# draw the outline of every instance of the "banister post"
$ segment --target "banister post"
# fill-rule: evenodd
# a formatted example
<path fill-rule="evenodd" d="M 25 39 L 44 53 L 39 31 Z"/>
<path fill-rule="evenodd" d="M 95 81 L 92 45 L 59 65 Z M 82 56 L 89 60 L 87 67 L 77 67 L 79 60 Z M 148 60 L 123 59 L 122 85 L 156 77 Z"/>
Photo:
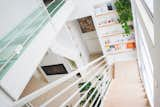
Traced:
<path fill-rule="evenodd" d="M 113 64 L 112 67 L 112 79 L 115 79 L 115 64 Z"/>

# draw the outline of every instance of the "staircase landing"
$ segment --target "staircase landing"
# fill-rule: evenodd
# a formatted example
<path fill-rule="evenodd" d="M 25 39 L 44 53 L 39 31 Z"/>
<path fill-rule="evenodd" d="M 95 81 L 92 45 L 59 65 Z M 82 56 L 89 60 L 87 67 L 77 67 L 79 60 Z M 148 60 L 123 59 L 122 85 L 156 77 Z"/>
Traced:
<path fill-rule="evenodd" d="M 138 71 L 137 62 L 136 60 L 133 61 L 119 62 L 115 64 L 115 78 L 112 82 L 110 90 L 108 94 L 105 98 L 104 103 L 105 101 L 104 107 L 149 107 L 147 103 L 148 101 L 146 97 L 145 99 L 145 94 L 143 86 L 140 79 L 140 76 Z"/>

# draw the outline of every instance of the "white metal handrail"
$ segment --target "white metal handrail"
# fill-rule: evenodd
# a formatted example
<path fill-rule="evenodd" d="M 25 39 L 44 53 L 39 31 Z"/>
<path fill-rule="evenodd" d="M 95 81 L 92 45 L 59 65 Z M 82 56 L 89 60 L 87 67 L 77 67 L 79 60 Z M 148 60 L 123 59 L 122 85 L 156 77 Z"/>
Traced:
<path fill-rule="evenodd" d="M 91 68 L 93 71 L 93 69 L 97 69 L 97 67 L 99 68 L 103 61 L 104 64 L 104 62 L 105 56 L 103 56 L 99 58 L 86 65 L 85 67 L 78 69 L 78 70 L 71 73 L 58 80 L 47 85 L 38 90 L 23 98 L 19 100 L 14 102 L 14 107 L 20 107 L 28 103 L 41 96 L 42 95 L 43 95 L 49 91 L 50 90 L 66 81 L 74 77 L 75 76 L 77 75 L 75 74 L 81 73 L 85 70 L 89 68 Z M 109 67 L 110 64 L 108 64 L 101 67 L 104 67 L 102 68 Z M 87 75 L 88 74 L 91 72 L 89 69 L 88 73 L 86 72 Z M 101 72 L 96 72 L 96 74 L 98 74 Z M 62 95 L 64 93 L 62 89 L 62 93 L 61 91 Z M 82 76 L 81 78 L 86 78 Z M 96 63 L 98 66 L 95 66 Z M 58 97 L 54 96 L 53 99 L 54 97 L 56 98 Z M 59 96 L 59 95 L 60 94 L 56 95 Z M 49 100 L 51 99 L 47 100 L 50 102 Z M 65 88 L 64 90 L 66 90 Z"/>
<path fill-rule="evenodd" d="M 97 81 L 102 78 L 100 77 L 102 76 L 98 77 L 98 78 L 95 83 L 94 81 L 94 85 L 93 83 L 92 85 L 85 93 L 76 103 L 74 106 L 75 107 L 77 107 L 81 101 L 83 99 L 84 99 L 89 92 L 96 84 L 96 82 L 99 82 Z M 103 76 L 109 68 L 107 68 L 103 70 L 102 75 Z M 86 102 L 90 100 L 88 98 L 88 100 Z M 103 81 L 101 81 L 101 82 L 102 82 Z M 84 86 L 85 86 L 85 85 L 84 84 Z M 98 84 L 98 86 L 99 86 L 99 85 Z M 93 93 L 92 92 L 92 94 L 93 94 Z M 91 96 L 90 95 L 90 97 L 91 97 Z"/>
<path fill-rule="evenodd" d="M 79 79 L 72 84 L 67 87 L 62 91 L 55 96 L 50 99 L 43 104 L 42 105 L 42 106 L 46 106 L 47 105 L 51 102 L 62 94 L 64 93 L 75 85 L 80 82 L 83 78 L 81 78 Z M 100 66 L 101 64 L 102 66 L 103 60 L 102 62 L 95 66 L 94 69 L 96 68 Z M 90 72 L 91 74 L 91 72 L 93 69 L 92 67 L 92 70 L 91 70 L 85 74 L 88 75 Z"/>
<path fill-rule="evenodd" d="M 69 97 L 65 102 L 60 105 L 60 107 L 63 107 L 71 100 L 80 92 L 80 90 L 84 88 L 89 82 L 86 82 L 83 86 L 74 93 L 73 92 L 72 96 Z M 98 71 L 97 73 L 93 75 L 94 76 L 90 78 L 89 81 L 91 81 L 98 75 L 96 74 L 100 74 Z M 103 70 L 105 66 L 103 66 L 102 68 Z M 92 86 L 91 85 L 91 87 L 92 87 Z M 90 90 L 90 89 L 89 88 L 89 90 Z"/>
<path fill-rule="evenodd" d="M 92 98 L 96 91 L 101 87 L 101 86 L 106 80 L 105 80 L 106 78 L 103 78 L 103 80 L 102 81 L 100 81 L 100 83 L 97 85 L 96 89 L 93 92 L 90 96 L 87 101 L 86 101 L 85 104 L 83 105 L 84 107 L 88 104 L 89 101 L 90 101 L 90 99 Z M 104 76 L 104 75 L 108 75 L 108 73 L 110 73 L 111 70 L 111 68 L 108 69 L 109 70 L 109 72 L 107 72 L 107 74 L 106 74 L 106 72 L 103 72 L 102 76 Z M 98 92 L 100 92 L 99 90 Z M 96 98 L 93 98 L 96 99 Z M 73 106 L 76 107 L 76 106 Z M 110 80 L 109 81 L 110 81 Z M 108 84 L 107 84 L 108 85 Z M 98 95 L 98 94 L 97 94 Z M 78 104 L 78 103 L 77 103 Z M 77 106 L 78 106 L 78 105 Z"/>
<path fill-rule="evenodd" d="M 83 89 L 85 85 L 87 85 L 89 83 L 87 82 L 81 88 L 74 93 L 70 98 L 72 97 L 73 99 L 74 95 L 76 95 L 80 90 Z M 43 107 L 47 106 L 48 104 L 51 103 L 55 98 L 53 97 L 53 99 L 51 98 L 52 99 L 46 102 L 44 104 L 41 105 Z M 62 92 L 59 93 L 61 96 Z M 95 74 L 94 76 L 96 76 Z M 94 79 L 93 77 L 92 79 Z M 80 78 L 83 79 L 83 78 Z M 70 87 L 71 88 L 71 86 Z M 98 74 L 98 73 L 97 73 Z M 72 96 L 73 96 L 73 97 Z M 65 104 L 64 105 L 65 105 Z"/>

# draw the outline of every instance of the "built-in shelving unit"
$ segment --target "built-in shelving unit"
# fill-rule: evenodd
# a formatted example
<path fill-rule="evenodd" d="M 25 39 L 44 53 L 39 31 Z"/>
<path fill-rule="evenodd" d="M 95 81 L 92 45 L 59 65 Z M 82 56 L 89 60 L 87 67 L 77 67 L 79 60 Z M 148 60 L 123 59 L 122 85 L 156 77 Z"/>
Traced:
<path fill-rule="evenodd" d="M 120 54 L 124 54 L 129 55 L 131 53 L 132 53 L 131 58 L 132 57 L 136 58 L 135 49 L 136 49 L 135 38 L 135 34 L 133 30 L 131 34 L 125 34 L 124 30 L 118 20 L 119 18 L 118 13 L 117 13 L 113 2 L 105 2 L 100 4 L 99 4 L 94 7 L 95 10 L 94 21 L 96 28 L 97 33 L 102 46 L 103 52 L 106 55 L 114 56 L 116 55 L 120 56 Z M 135 56 L 132 56 L 133 54 L 134 52 Z"/>

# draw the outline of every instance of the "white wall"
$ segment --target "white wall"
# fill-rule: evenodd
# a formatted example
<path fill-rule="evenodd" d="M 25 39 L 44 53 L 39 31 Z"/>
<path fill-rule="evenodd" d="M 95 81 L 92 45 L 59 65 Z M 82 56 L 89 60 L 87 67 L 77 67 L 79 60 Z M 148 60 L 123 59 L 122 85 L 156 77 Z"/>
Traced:
<path fill-rule="evenodd" d="M 68 28 L 70 32 L 70 36 L 71 35 L 74 42 L 76 46 L 76 47 L 79 51 L 77 58 L 77 60 L 81 63 L 80 66 L 82 65 L 86 65 L 89 61 L 89 51 L 83 40 L 81 36 L 81 30 L 79 25 L 77 21 L 75 20 L 73 21 L 72 21 L 68 23 L 67 24 Z M 81 53 L 82 56 L 80 56 Z"/>
<path fill-rule="evenodd" d="M 1 0 L 0 5 L 0 14 L 1 12 L 0 17 L 0 37 L 4 35 L 11 30 L 19 23 L 35 9 L 38 5 L 38 0 Z"/>
<path fill-rule="evenodd" d="M 13 103 L 12 99 L 8 96 L 7 97 L 6 93 L 4 93 L 1 89 L 0 92 L 0 107 L 12 107 L 12 103 Z"/>
<path fill-rule="evenodd" d="M 142 79 L 143 80 L 145 89 L 150 103 L 152 107 L 160 107 L 159 105 L 160 105 L 159 99 L 160 97 L 160 87 L 159 89 L 160 83 L 160 78 L 159 74 L 160 74 L 159 70 L 160 68 L 160 62 L 158 58 L 158 57 L 160 53 L 160 42 L 157 42 L 160 40 L 159 33 L 159 26 L 160 24 L 159 19 L 160 13 L 156 14 L 157 17 L 155 19 L 157 18 L 155 25 L 159 25 L 155 27 L 154 28 L 155 29 L 154 33 L 149 33 L 147 28 L 146 25 L 147 25 L 152 28 L 149 30 L 152 30 L 153 29 L 153 23 L 150 18 L 146 10 L 140 8 L 144 8 L 143 4 L 140 2 L 133 0 L 132 0 L 132 4 L 134 20 L 134 24 L 136 33 L 136 41 L 138 58 L 139 66 Z M 153 44 L 151 36 L 155 38 L 155 44 Z M 156 4 L 158 7 L 160 3 L 158 0 Z M 147 16 L 143 17 L 143 15 L 145 12 Z"/>
<path fill-rule="evenodd" d="M 92 32 L 85 33 L 81 33 L 81 36 L 85 43 L 89 51 L 90 56 L 92 54 L 102 53 L 102 51 L 98 37 L 96 31 L 92 31 Z"/>
<path fill-rule="evenodd" d="M 71 17 L 70 16 L 70 20 L 75 20 L 75 19 L 83 17 L 92 15 L 92 14 L 94 10 L 93 11 L 93 6 L 98 3 L 100 3 L 105 1 L 107 0 L 73 0 L 73 2 L 76 8 L 73 13 Z"/>
<path fill-rule="evenodd" d="M 67 51 L 75 52 L 75 49 L 76 47 L 71 35 L 66 26 L 63 26 L 63 27 L 60 32 L 56 37 L 56 40 L 58 44 L 66 48 L 67 49 L 69 50 Z"/>
<path fill-rule="evenodd" d="M 154 61 L 154 68 L 155 66 L 154 71 L 154 85 L 155 83 L 154 88 L 154 103 L 155 107 L 160 107 L 160 100 L 159 102 L 160 96 L 160 62 L 159 58 L 160 52 L 160 27 L 159 29 L 160 23 L 160 1 L 158 0 L 154 0 L 154 23 L 155 21 L 154 26 L 154 33 L 156 46 L 152 49 L 154 49 L 154 55 L 153 53 Z"/>
<path fill-rule="evenodd" d="M 71 35 L 70 35 L 69 31 L 68 31 L 66 26 L 63 26 L 59 33 L 57 35 L 55 39 L 53 40 L 51 45 L 50 48 L 52 52 L 60 56 L 61 56 L 65 57 L 74 61 L 76 61 L 76 60 L 78 56 L 79 51 L 76 47 L 76 45 L 72 39 Z"/>
<path fill-rule="evenodd" d="M 51 47 L 50 47 L 52 51 L 58 55 L 68 58 L 76 62 L 77 66 L 80 67 L 88 63 L 89 59 L 89 53 L 87 49 L 82 40 L 79 26 L 80 25 L 76 25 L 79 24 L 75 22 L 71 22 L 66 25 L 68 26 L 63 26 L 63 27 L 56 37 L 52 43 Z M 80 57 L 80 52 L 82 55 L 82 57 Z"/>
<path fill-rule="evenodd" d="M 59 64 L 63 64 L 68 72 L 71 72 L 71 68 L 70 68 L 68 63 L 67 63 L 66 59 L 60 56 L 55 54 L 50 50 L 49 50 L 43 59 L 41 63 L 41 66 L 56 65 Z"/>

